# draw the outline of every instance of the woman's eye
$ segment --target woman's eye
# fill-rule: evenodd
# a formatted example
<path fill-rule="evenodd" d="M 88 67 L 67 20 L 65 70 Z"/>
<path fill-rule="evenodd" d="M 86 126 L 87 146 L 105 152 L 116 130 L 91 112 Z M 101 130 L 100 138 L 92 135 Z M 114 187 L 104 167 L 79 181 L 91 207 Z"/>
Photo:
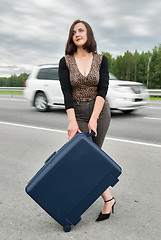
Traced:
<path fill-rule="evenodd" d="M 83 29 L 79 29 L 78 32 L 83 32 L 85 30 Z M 74 31 L 72 35 L 74 36 L 76 33 L 76 31 Z"/>

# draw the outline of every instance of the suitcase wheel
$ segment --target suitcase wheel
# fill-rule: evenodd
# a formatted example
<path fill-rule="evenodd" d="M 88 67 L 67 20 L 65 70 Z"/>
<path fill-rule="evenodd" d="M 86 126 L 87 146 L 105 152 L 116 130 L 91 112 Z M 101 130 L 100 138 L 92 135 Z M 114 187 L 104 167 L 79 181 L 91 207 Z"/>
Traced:
<path fill-rule="evenodd" d="M 65 225 L 63 228 L 64 231 L 66 232 L 70 232 L 71 230 L 71 225 Z"/>

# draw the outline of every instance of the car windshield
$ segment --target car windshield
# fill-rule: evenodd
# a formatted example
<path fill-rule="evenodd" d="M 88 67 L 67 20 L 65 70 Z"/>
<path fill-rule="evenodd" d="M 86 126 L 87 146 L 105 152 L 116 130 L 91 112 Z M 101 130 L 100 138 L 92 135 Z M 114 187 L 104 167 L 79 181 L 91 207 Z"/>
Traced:
<path fill-rule="evenodd" d="M 114 74 L 109 73 L 109 79 L 112 80 L 117 80 L 116 76 L 112 75 Z"/>

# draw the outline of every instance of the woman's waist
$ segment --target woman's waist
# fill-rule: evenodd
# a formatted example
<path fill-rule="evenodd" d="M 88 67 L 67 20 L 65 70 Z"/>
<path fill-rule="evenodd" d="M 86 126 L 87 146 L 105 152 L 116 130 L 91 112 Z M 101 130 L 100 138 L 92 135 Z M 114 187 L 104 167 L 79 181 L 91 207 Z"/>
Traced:
<path fill-rule="evenodd" d="M 72 94 L 73 98 L 74 101 L 79 102 L 85 102 L 95 100 L 95 99 L 97 95 L 97 90 L 93 90 L 93 88 L 91 91 L 83 90 L 85 91 L 78 90 L 74 90 Z"/>
<path fill-rule="evenodd" d="M 82 104 L 80 105 L 93 104 L 95 102 L 95 98 L 93 99 L 83 99 L 79 100 L 81 99 L 75 100 L 73 100 L 74 104 L 80 104 L 78 105 Z"/>
<path fill-rule="evenodd" d="M 85 99 L 77 100 L 73 100 L 75 106 L 76 105 L 93 105 L 95 103 L 96 97 L 93 99 Z M 104 101 L 105 99 L 104 105 L 109 104 L 107 99 L 105 97 Z"/>

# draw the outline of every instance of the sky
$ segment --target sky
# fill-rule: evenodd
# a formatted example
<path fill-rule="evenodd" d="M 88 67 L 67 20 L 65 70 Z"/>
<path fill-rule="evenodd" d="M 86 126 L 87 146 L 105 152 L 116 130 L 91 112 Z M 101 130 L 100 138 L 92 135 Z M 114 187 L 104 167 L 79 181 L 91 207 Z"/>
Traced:
<path fill-rule="evenodd" d="M 8 77 L 14 74 L 18 75 L 25 72 L 30 73 L 36 65 L 47 63 L 58 63 L 60 58 L 64 55 L 65 48 L 68 37 L 69 30 L 72 23 L 77 19 L 85 20 L 89 23 L 93 30 L 97 45 L 98 53 L 109 52 L 115 59 L 118 55 L 122 55 L 128 50 L 133 53 L 137 50 L 139 53 L 150 51 L 161 43 L 161 0 L 98 0 L 36 0 L 0 0 L 0 77 L 4 76 Z"/>

